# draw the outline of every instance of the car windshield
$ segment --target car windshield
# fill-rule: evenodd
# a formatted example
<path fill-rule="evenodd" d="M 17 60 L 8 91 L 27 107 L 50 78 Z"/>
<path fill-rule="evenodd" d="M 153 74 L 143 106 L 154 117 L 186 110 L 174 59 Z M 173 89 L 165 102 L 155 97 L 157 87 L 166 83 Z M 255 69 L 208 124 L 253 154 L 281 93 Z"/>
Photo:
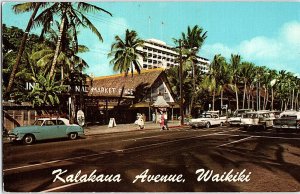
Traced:
<path fill-rule="evenodd" d="M 199 117 L 202 118 L 211 118 L 211 115 L 209 114 L 203 114 Z"/>
<path fill-rule="evenodd" d="M 250 110 L 236 110 L 233 115 L 236 117 L 240 117 L 244 114 L 248 112 L 250 112 Z"/>
<path fill-rule="evenodd" d="M 243 118 L 253 118 L 251 119 L 255 118 L 258 118 L 258 114 L 245 114 L 244 113 Z"/>
<path fill-rule="evenodd" d="M 41 126 L 43 124 L 43 120 L 36 120 L 33 125 L 37 126 Z"/>

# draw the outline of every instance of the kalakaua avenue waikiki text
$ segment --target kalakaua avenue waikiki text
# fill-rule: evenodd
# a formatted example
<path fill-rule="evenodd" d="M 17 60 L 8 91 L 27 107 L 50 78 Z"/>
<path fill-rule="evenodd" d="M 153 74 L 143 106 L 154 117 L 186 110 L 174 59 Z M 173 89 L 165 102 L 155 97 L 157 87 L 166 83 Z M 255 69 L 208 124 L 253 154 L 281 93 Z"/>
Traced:
<path fill-rule="evenodd" d="M 65 184 L 68 183 L 81 183 L 90 182 L 94 183 L 101 182 L 99 183 L 106 182 L 115 182 L 117 183 L 122 182 L 121 174 L 101 174 L 103 173 L 98 174 L 96 169 L 89 173 L 84 173 L 80 170 L 75 174 L 68 174 L 68 170 L 57 169 L 52 171 L 52 175 L 54 175 L 53 182 L 60 182 Z M 208 170 L 201 168 L 203 169 L 197 169 L 195 172 L 197 182 L 209 182 L 207 181 L 216 182 L 250 182 L 250 177 L 252 172 L 247 172 L 246 168 L 241 171 L 237 171 L 232 169 L 228 172 L 216 173 L 212 170 Z M 151 174 L 149 169 L 147 169 L 134 177 L 132 183 L 139 183 L 137 182 L 144 183 L 146 182 L 151 183 L 164 183 L 168 182 L 175 183 L 183 183 L 186 181 L 183 174 Z"/>

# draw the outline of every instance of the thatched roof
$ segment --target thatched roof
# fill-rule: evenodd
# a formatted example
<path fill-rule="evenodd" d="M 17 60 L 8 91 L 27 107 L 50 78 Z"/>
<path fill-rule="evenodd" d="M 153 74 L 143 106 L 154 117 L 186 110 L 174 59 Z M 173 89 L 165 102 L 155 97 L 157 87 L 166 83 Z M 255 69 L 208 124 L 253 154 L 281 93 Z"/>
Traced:
<path fill-rule="evenodd" d="M 99 96 L 116 97 L 120 97 L 121 93 L 123 93 L 122 97 L 123 96 L 133 96 L 134 91 L 136 91 L 138 87 L 140 91 L 141 87 L 143 89 L 141 90 L 146 90 L 150 88 L 153 84 L 158 79 L 164 74 L 164 70 L 162 68 L 158 68 L 156 69 L 146 70 L 142 70 L 140 74 L 136 73 L 132 76 L 129 73 L 125 78 L 125 74 L 120 74 L 109 76 L 97 77 L 93 79 L 93 83 L 92 86 L 89 91 L 88 95 L 91 96 Z"/>

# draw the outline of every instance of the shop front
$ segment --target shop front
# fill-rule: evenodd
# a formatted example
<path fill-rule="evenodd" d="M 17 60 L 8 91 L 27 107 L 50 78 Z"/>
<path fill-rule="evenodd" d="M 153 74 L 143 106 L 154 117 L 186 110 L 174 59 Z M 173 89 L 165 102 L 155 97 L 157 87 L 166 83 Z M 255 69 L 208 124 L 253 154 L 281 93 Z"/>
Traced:
<path fill-rule="evenodd" d="M 159 95 L 170 105 L 169 112 L 170 116 L 175 114 L 179 111 L 177 103 L 175 103 L 173 95 L 165 73 L 163 69 L 153 69 L 151 70 L 144 70 L 139 74 L 129 75 L 125 77 L 124 74 L 119 74 L 110 76 L 96 77 L 90 82 L 88 94 L 85 97 L 85 111 L 87 122 L 97 124 L 108 124 L 110 118 L 115 118 L 117 123 L 132 123 L 136 120 L 136 116 L 138 113 L 143 115 L 146 121 L 153 121 L 153 116 L 156 112 L 156 109 L 153 105 Z"/>

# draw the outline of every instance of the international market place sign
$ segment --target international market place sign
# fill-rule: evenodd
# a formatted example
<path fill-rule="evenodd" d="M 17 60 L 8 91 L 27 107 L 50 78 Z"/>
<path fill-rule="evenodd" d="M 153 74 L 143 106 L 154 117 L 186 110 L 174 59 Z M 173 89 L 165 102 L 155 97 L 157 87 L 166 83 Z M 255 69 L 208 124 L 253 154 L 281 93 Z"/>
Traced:
<path fill-rule="evenodd" d="M 102 86 L 94 87 L 89 87 L 84 85 L 82 86 L 75 86 L 77 85 L 73 86 L 73 91 L 76 92 L 81 92 L 93 94 L 100 95 L 120 95 L 122 92 L 123 88 L 111 87 L 100 87 Z M 37 83 L 33 83 L 27 82 L 26 83 L 25 89 L 28 91 L 32 91 L 34 87 Z M 126 95 L 133 95 L 134 89 L 132 89 L 124 88 L 123 94 Z M 68 91 L 71 91 L 72 87 L 69 85 L 64 85 L 66 86 Z"/>

